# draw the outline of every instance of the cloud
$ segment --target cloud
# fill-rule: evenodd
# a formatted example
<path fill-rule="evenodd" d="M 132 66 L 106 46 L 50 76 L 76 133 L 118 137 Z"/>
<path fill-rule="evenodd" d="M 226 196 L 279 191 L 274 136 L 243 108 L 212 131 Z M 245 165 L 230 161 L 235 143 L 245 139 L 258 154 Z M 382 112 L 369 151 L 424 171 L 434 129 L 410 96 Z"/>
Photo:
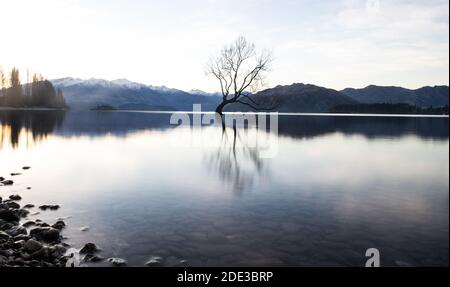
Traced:
<path fill-rule="evenodd" d="M 379 1 L 375 8 L 368 9 L 364 1 L 342 1 L 328 7 L 328 13 L 320 15 L 325 23 L 316 27 L 312 33 L 303 35 L 297 39 L 288 40 L 278 46 L 278 52 L 287 55 L 299 54 L 294 61 L 284 60 L 280 67 L 289 71 L 288 75 L 299 74 L 304 78 L 296 80 L 317 83 L 340 89 L 349 86 L 365 86 L 370 84 L 399 85 L 411 87 L 417 87 L 425 85 L 448 84 L 448 29 L 448 1 L 436 1 L 431 4 L 421 1 Z M 283 81 L 283 76 L 279 75 L 278 81 Z M 291 76 L 286 81 L 293 80 Z"/>
<path fill-rule="evenodd" d="M 74 76 L 88 78 L 92 77 L 109 79 L 124 78 L 149 84 L 163 85 L 185 89 L 199 88 L 211 91 L 218 89 L 216 83 L 204 76 L 203 67 L 209 56 L 239 35 L 244 35 L 261 48 L 273 49 L 276 57 L 273 71 L 268 78 L 269 85 L 309 82 L 338 89 L 350 86 L 364 86 L 370 84 L 400 85 L 410 87 L 448 83 L 449 15 L 449 1 L 365 0 L 332 0 L 320 1 L 306 0 L 220 1 L 216 0 L 170 1 L 145 1 L 141 0 L 125 1 L 44 0 L 40 1 L 22 0 L 11 1 L 0 0 L 3 23 L 15 23 L 3 31 L 2 39 L 9 44 L 0 46 L 0 63 L 8 67 L 14 65 L 33 68 L 50 77 Z"/>

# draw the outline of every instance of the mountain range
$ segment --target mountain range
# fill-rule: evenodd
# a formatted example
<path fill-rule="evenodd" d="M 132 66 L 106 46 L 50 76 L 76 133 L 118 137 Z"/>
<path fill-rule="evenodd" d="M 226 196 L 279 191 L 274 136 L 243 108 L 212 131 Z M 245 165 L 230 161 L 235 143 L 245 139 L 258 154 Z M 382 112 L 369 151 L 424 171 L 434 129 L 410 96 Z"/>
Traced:
<path fill-rule="evenodd" d="M 208 110 L 214 109 L 220 98 L 210 96 L 205 93 L 194 93 L 186 92 L 181 90 L 168 88 L 163 86 L 151 86 L 129 81 L 125 79 L 121 79 L 110 81 L 99 79 L 93 79 L 85 80 L 70 78 L 51 80 L 55 87 L 61 89 L 63 92 L 68 106 L 73 109 L 90 109 L 99 105 L 109 105 L 118 109 L 141 110 L 192 110 L 192 103 L 201 103 L 204 108 Z"/>
<path fill-rule="evenodd" d="M 368 104 L 382 103 L 395 104 L 404 103 L 421 107 L 427 107 L 431 106 L 436 107 L 448 105 L 449 101 L 449 86 L 436 86 L 432 87 L 428 86 L 413 90 L 399 87 L 384 87 L 371 85 L 362 89 L 347 88 L 341 91 L 344 94 L 352 98 L 361 103 Z"/>
<path fill-rule="evenodd" d="M 393 104 L 404 103 L 415 106 L 426 108 L 431 106 L 435 107 L 448 106 L 449 98 L 449 86 L 424 87 L 414 90 L 398 87 L 385 87 L 372 85 L 362 89 L 348 88 L 340 91 L 309 84 L 296 83 L 291 85 L 278 86 L 264 90 L 249 96 L 261 107 L 274 107 L 274 110 L 281 112 L 328 112 L 337 106 L 363 104 L 371 104 L 386 103 Z M 198 90 L 184 91 L 163 86 L 152 86 L 121 79 L 110 81 L 99 79 L 92 79 L 86 80 L 71 78 L 50 80 L 55 87 L 61 89 L 64 93 L 68 106 L 73 109 L 90 109 L 100 105 L 108 105 L 118 109 L 141 110 L 167 110 L 192 111 L 192 104 L 202 104 L 202 111 L 213 111 L 221 99 L 220 93 L 209 93 Z M 251 107 L 239 104 L 233 104 L 224 109 L 228 111 L 252 111 Z"/>

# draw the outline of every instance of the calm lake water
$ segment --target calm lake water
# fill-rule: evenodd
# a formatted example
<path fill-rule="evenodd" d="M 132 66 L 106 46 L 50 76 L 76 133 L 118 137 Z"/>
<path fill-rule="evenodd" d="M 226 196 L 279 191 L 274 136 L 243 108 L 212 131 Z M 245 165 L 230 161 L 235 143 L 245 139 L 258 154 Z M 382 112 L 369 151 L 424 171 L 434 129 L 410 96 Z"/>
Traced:
<path fill-rule="evenodd" d="M 0 175 L 15 180 L 13 187 L 0 187 L 1 198 L 17 192 L 23 197 L 21 204 L 61 204 L 61 209 L 30 216 L 52 223 L 58 218 L 64 218 L 68 226 L 63 232 L 67 243 L 80 248 L 85 242 L 93 242 L 102 248 L 101 256 L 125 258 L 131 266 L 141 266 L 152 256 L 163 256 L 165 266 L 177 265 L 180 260 L 187 260 L 188 266 L 364 266 L 366 249 L 379 248 L 382 266 L 449 266 L 449 151 L 448 118 L 353 117 L 317 116 L 280 116 L 278 133 L 238 127 L 236 133 L 229 127 L 223 135 L 220 127 L 208 126 L 197 128 L 170 126 L 168 114 L 125 112 L 24 112 L 0 111 Z M 260 158 L 262 140 L 276 144 L 277 154 L 270 158 Z M 9 177 L 11 172 L 22 172 L 21 176 Z M 30 170 L 22 171 L 21 166 L 31 166 Z"/>

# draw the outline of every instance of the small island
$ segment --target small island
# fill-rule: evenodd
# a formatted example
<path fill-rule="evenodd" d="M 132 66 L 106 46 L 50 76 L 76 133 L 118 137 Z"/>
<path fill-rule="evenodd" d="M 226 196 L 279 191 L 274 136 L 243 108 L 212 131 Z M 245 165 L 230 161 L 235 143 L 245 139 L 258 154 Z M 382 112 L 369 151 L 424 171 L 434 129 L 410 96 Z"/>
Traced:
<path fill-rule="evenodd" d="M 100 105 L 98 105 L 90 110 L 94 111 L 110 111 L 117 110 L 116 108 L 110 105 L 104 104 Z"/>

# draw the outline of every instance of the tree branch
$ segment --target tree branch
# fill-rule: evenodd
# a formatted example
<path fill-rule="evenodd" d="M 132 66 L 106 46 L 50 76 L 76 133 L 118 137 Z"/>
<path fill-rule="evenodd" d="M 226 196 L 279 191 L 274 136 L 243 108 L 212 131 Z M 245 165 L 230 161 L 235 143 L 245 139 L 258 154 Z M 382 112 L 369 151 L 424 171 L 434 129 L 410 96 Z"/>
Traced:
<path fill-rule="evenodd" d="M 271 111 L 275 109 L 277 107 L 265 108 L 256 107 L 249 103 L 243 102 L 241 100 L 237 100 L 236 103 L 239 103 L 250 107 L 257 111 Z"/>

